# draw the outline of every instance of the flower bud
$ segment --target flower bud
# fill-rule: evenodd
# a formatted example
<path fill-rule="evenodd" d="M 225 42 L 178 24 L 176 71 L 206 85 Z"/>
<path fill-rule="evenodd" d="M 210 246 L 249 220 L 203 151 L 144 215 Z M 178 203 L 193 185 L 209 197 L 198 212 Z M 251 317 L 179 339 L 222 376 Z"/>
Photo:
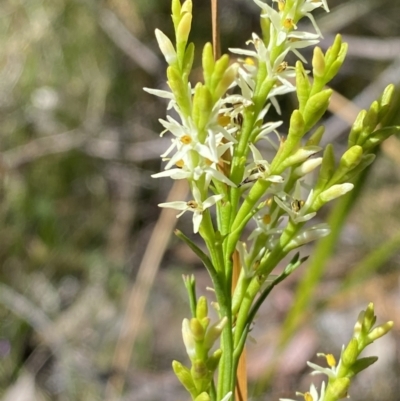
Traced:
<path fill-rule="evenodd" d="M 196 394 L 197 390 L 192 377 L 190 370 L 179 362 L 175 360 L 172 363 L 172 367 L 174 372 L 178 379 L 181 383 L 192 396 Z"/>
<path fill-rule="evenodd" d="M 363 331 L 364 329 L 366 334 L 367 333 L 371 330 L 374 325 L 376 321 L 376 318 L 374 310 L 374 305 L 371 301 L 368 306 L 365 312 L 363 320 Z"/>
<path fill-rule="evenodd" d="M 294 170 L 294 174 L 299 177 L 305 176 L 305 175 L 310 173 L 322 163 L 322 157 L 318 157 L 320 158 L 315 158 L 309 159 L 307 160 Z"/>
<path fill-rule="evenodd" d="M 362 146 L 363 142 L 360 142 L 360 135 L 363 129 L 363 124 L 365 117 L 367 113 L 366 110 L 361 110 L 357 116 L 355 121 L 354 121 L 353 125 L 349 134 L 348 145 L 350 147 L 356 145 L 356 144 Z"/>
<path fill-rule="evenodd" d="M 337 58 L 342 47 L 342 38 L 340 34 L 337 34 L 333 43 L 331 47 L 328 48 L 325 55 L 325 61 L 328 66 L 330 66 Z"/>
<path fill-rule="evenodd" d="M 286 168 L 303 162 L 311 157 L 317 153 L 321 151 L 322 148 L 317 146 L 309 146 L 307 147 L 303 147 L 297 150 L 293 155 L 288 157 L 281 163 L 281 167 L 283 167 L 279 170 L 282 170 Z"/>
<path fill-rule="evenodd" d="M 192 0 L 185 0 L 183 4 L 182 3 L 181 13 L 190 13 L 191 15 L 193 6 L 192 4 Z"/>
<path fill-rule="evenodd" d="M 207 87 L 200 83 L 198 83 L 195 88 L 194 94 L 193 101 L 192 113 L 193 121 L 197 128 L 200 135 L 200 142 L 204 143 L 206 139 L 206 134 L 207 133 L 203 132 L 209 122 L 209 120 L 213 105 L 211 93 Z"/>
<path fill-rule="evenodd" d="M 213 325 L 207 330 L 204 341 L 204 346 L 206 349 L 210 349 L 214 344 L 216 340 L 220 337 L 221 333 L 227 322 L 227 317 L 225 316 L 217 323 Z"/>
<path fill-rule="evenodd" d="M 296 61 L 296 88 L 297 96 L 299 104 L 299 109 L 302 113 L 309 98 L 311 86 L 309 79 L 306 73 L 303 65 L 300 61 Z"/>
<path fill-rule="evenodd" d="M 201 296 L 198 300 L 196 308 L 196 317 L 200 320 L 208 316 L 208 306 L 207 299 L 205 296 Z"/>
<path fill-rule="evenodd" d="M 303 116 L 305 123 L 304 129 L 306 133 L 309 130 L 321 119 L 323 115 L 326 111 L 328 107 L 330 98 L 332 93 L 332 89 L 326 89 L 310 97 L 306 105 L 304 111 Z"/>
<path fill-rule="evenodd" d="M 343 184 L 339 184 L 331 186 L 330 188 L 324 191 L 319 195 L 319 199 L 324 203 L 326 203 L 339 197 L 345 194 L 350 191 L 355 187 L 352 183 L 345 183 Z"/>
<path fill-rule="evenodd" d="M 229 65 L 230 59 L 228 55 L 224 53 L 215 63 L 215 64 L 210 84 L 210 90 L 213 92 L 218 84 L 222 78 Z"/>
<path fill-rule="evenodd" d="M 316 46 L 314 49 L 312 62 L 313 68 L 313 73 L 315 77 L 323 77 L 325 72 L 325 60 L 324 55 L 320 47 Z"/>
<path fill-rule="evenodd" d="M 210 88 L 212 75 L 214 70 L 215 64 L 214 56 L 213 55 L 213 51 L 211 43 L 207 42 L 209 43 L 206 43 L 203 49 L 202 56 L 202 63 L 205 85 Z"/>
<path fill-rule="evenodd" d="M 326 83 L 330 81 L 336 76 L 342 65 L 346 56 L 348 48 L 348 44 L 346 43 L 341 44 L 341 45 L 339 53 L 337 57 L 330 66 L 326 70 L 324 79 Z"/>
<path fill-rule="evenodd" d="M 191 29 L 192 15 L 191 13 L 185 13 L 181 19 L 178 25 L 178 27 L 176 33 L 176 39 L 178 44 L 181 43 L 187 43 L 188 37 Z"/>
<path fill-rule="evenodd" d="M 182 323 L 182 335 L 187 354 L 191 360 L 196 357 L 196 351 L 195 346 L 196 346 L 194 337 L 191 330 L 189 320 L 185 318 Z"/>
<path fill-rule="evenodd" d="M 371 331 L 367 336 L 367 339 L 368 343 L 371 343 L 377 339 L 381 337 L 387 333 L 392 329 L 394 324 L 392 320 L 378 326 Z"/>
<path fill-rule="evenodd" d="M 194 57 L 194 50 L 195 48 L 194 43 L 189 43 L 186 48 L 182 64 L 182 73 L 186 75 L 187 76 L 189 75 L 192 68 Z"/>
<path fill-rule="evenodd" d="M 213 100 L 216 101 L 223 97 L 223 96 L 231 85 L 235 80 L 236 79 L 239 66 L 237 63 L 234 63 L 227 68 L 218 84 L 216 86 L 214 92 Z"/>
<path fill-rule="evenodd" d="M 349 367 L 354 364 L 355 360 L 356 361 L 359 354 L 358 346 L 358 342 L 356 338 L 352 338 L 343 352 L 341 356 L 341 359 L 342 363 L 345 367 Z"/>
<path fill-rule="evenodd" d="M 385 117 L 390 107 L 391 102 L 393 97 L 395 87 L 392 83 L 385 88 L 385 89 L 379 101 L 380 105 L 380 109 L 378 119 L 380 122 Z"/>
<path fill-rule="evenodd" d="M 197 342 L 199 342 L 203 341 L 205 333 L 205 331 L 202 325 L 199 320 L 200 319 L 194 318 L 192 318 L 189 323 L 190 329 L 194 339 Z"/>
<path fill-rule="evenodd" d="M 157 29 L 155 31 L 155 35 L 160 49 L 164 56 L 166 61 L 169 65 L 172 65 L 176 63 L 177 59 L 177 55 L 174 47 L 171 41 L 161 30 Z"/>
<path fill-rule="evenodd" d="M 355 145 L 351 147 L 342 155 L 339 166 L 339 169 L 351 170 L 355 168 L 360 162 L 362 158 L 363 154 L 363 150 L 361 146 Z"/>

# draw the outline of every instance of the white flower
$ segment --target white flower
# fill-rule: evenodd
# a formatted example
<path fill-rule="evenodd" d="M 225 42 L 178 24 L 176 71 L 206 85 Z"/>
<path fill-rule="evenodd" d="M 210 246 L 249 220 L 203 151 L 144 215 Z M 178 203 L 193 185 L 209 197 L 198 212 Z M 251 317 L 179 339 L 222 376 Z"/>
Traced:
<path fill-rule="evenodd" d="M 282 200 L 276 196 L 273 198 L 280 207 L 282 209 L 288 214 L 291 220 L 295 223 L 299 223 L 308 221 L 316 215 L 316 212 L 308 213 L 307 212 L 312 203 L 313 197 L 313 191 L 311 190 L 307 199 L 305 203 L 297 199 L 292 199 L 290 203 L 290 208 L 286 202 L 288 195 L 284 194 L 284 200 Z"/>
<path fill-rule="evenodd" d="M 206 209 L 211 207 L 217 202 L 223 198 L 223 195 L 214 195 L 210 197 L 203 201 L 201 199 L 201 194 L 198 188 L 194 184 L 192 190 L 194 199 L 187 202 L 182 201 L 168 202 L 159 204 L 158 206 L 161 207 L 171 208 L 182 211 L 182 212 L 177 215 L 177 218 L 184 214 L 187 210 L 193 213 L 193 223 L 194 233 L 198 232 L 203 217 L 203 213 Z"/>
<path fill-rule="evenodd" d="M 333 379 L 337 378 L 337 374 L 340 368 L 341 364 L 341 359 L 336 367 L 336 362 L 334 357 L 332 356 L 334 355 L 328 354 L 318 353 L 317 356 L 320 357 L 325 357 L 329 366 L 331 366 L 329 368 L 325 368 L 311 362 L 307 362 L 307 365 L 313 369 L 315 370 L 310 375 L 324 374 L 328 376 L 328 378 Z M 342 348 L 342 353 L 344 349 L 344 345 Z"/>
<path fill-rule="evenodd" d="M 304 400 L 307 401 L 323 401 L 325 396 L 325 382 L 322 382 L 320 395 L 318 395 L 318 392 L 314 384 L 311 384 L 310 389 L 310 391 L 305 393 L 296 392 L 297 397 L 298 396 L 303 396 Z M 289 399 L 280 399 L 280 401 L 295 401 L 297 400 Z"/>
<path fill-rule="evenodd" d="M 242 181 L 242 185 L 253 182 L 259 179 L 261 179 L 275 183 L 283 183 L 283 178 L 278 175 L 270 175 L 270 165 L 268 161 L 264 160 L 261 154 L 256 147 L 252 144 L 249 145 L 253 156 L 253 162 L 248 165 L 245 172 L 244 180 Z"/>
<path fill-rule="evenodd" d="M 191 331 L 189 321 L 186 317 L 182 323 L 182 335 L 187 354 L 190 358 L 191 359 L 195 358 L 196 354 L 195 344 L 195 340 Z"/>

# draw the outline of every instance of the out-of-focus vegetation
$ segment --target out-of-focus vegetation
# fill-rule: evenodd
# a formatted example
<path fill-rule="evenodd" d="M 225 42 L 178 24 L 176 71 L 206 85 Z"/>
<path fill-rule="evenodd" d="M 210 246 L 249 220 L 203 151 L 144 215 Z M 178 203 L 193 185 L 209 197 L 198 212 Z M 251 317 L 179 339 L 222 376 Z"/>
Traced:
<path fill-rule="evenodd" d="M 0 399 L 5 400 L 104 400 L 112 377 L 119 373 L 124 374 L 126 400 L 175 400 L 179 395 L 179 386 L 170 372 L 170 361 L 183 353 L 180 336 L 180 322 L 188 312 L 180 276 L 201 265 L 174 240 L 154 283 L 144 318 L 131 324 L 139 327 L 128 374 L 119 371 L 113 357 L 130 292 L 153 225 L 159 214 L 157 203 L 165 200 L 169 182 L 152 180 L 149 175 L 160 168 L 159 156 L 169 139 L 158 139 L 158 118 L 163 117 L 165 104 L 142 91 L 142 86 L 159 87 L 165 86 L 164 67 L 153 34 L 156 27 L 171 35 L 169 0 L 1 0 L 0 5 L 0 117 L 1 124 L 0 279 Z M 339 283 L 353 265 L 387 241 L 394 243 L 384 258 L 369 260 L 363 288 L 356 287 L 363 307 L 366 301 L 374 301 L 383 320 L 396 319 L 399 314 L 399 255 L 398 251 L 400 188 L 400 142 L 396 138 L 384 147 L 345 229 L 333 263 L 317 300 L 324 300 L 323 295 L 336 293 Z M 328 33 L 322 45 L 328 47 L 331 33 L 340 32 L 349 35 L 350 51 L 344 71 L 334 82 L 336 90 L 365 108 L 389 82 L 400 83 L 400 1 L 331 0 L 332 13 L 321 20 L 321 30 Z M 243 46 L 257 25 L 259 9 L 249 0 L 220 0 L 222 48 Z M 271 300 L 270 331 L 264 327 L 262 315 L 254 330 L 259 343 L 250 354 L 250 378 L 255 382 L 264 376 L 271 339 L 289 306 L 293 291 L 292 282 Z M 394 400 L 399 391 L 399 360 L 389 358 L 386 367 L 373 389 L 369 398 L 361 386 L 353 398 L 367 400 Z M 279 378 L 273 381 L 269 390 L 271 397 L 288 396 L 301 386 L 295 383 L 312 354 L 299 352 L 299 363 L 281 364 Z M 332 315 L 320 314 L 314 321 L 314 333 L 326 330 L 326 319 L 351 333 L 341 319 L 343 306 L 351 304 L 353 312 L 361 309 L 351 295 L 354 284 L 346 294 L 336 297 Z M 208 2 L 194 0 L 193 39 L 199 52 L 203 43 L 211 38 Z M 334 115 L 352 111 L 352 106 L 337 98 L 336 108 L 327 121 L 329 136 L 340 147 L 347 126 Z M 386 345 L 395 356 L 400 325 Z M 368 282 L 368 275 L 379 269 L 380 274 Z M 399 123 L 399 113 L 393 112 L 393 123 Z M 307 342 L 297 342 L 297 349 L 303 349 Z M 200 289 L 205 288 L 198 270 Z M 282 103 L 296 101 L 288 97 Z"/>

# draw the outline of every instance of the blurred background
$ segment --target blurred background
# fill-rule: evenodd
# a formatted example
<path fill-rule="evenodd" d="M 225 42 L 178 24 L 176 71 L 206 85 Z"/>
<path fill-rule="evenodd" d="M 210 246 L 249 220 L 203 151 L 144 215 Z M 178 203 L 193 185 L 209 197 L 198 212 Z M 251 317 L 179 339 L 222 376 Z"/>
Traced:
<path fill-rule="evenodd" d="M 149 177 L 161 168 L 159 155 L 168 146 L 169 138 L 160 139 L 158 118 L 165 116 L 165 103 L 142 91 L 142 87 L 165 88 L 165 66 L 154 37 L 155 27 L 172 36 L 169 0 L 1 0 L 0 5 L 0 195 L 0 399 L 8 401 L 63 400 L 123 400 L 168 401 L 189 399 L 171 372 L 171 359 L 187 362 L 180 334 L 182 318 L 190 315 L 181 275 L 196 273 L 199 295 L 209 283 L 201 263 L 171 234 L 176 223 L 175 212 L 160 212 L 156 204 L 168 198 L 184 199 L 186 187 Z M 374 301 L 379 321 L 396 320 L 395 328 L 371 350 L 381 360 L 361 375 L 349 392 L 354 400 L 400 401 L 400 140 L 394 137 L 381 146 L 376 162 L 364 177 L 361 189 L 343 211 L 331 210 L 332 222 L 338 222 L 338 238 L 326 246 L 312 277 L 302 282 L 309 293 L 295 314 L 297 324 L 284 323 L 307 266 L 273 292 L 257 318 L 253 332 L 255 342 L 248 345 L 250 393 L 253 400 L 277 400 L 309 388 L 310 379 L 306 361 L 315 359 L 317 351 L 339 355 L 342 344 L 349 339 L 359 311 Z M 400 84 L 400 0 L 329 0 L 331 14 L 316 13 L 325 38 L 320 44 L 325 50 L 339 31 L 350 44 L 347 62 L 331 86 L 345 98 L 335 95 L 332 108 L 326 117 L 326 142 L 334 142 L 338 153 L 345 148 L 348 126 L 360 107 L 368 107 L 388 83 Z M 259 8 L 249 0 L 220 0 L 222 48 L 242 47 L 253 31 L 258 32 Z M 195 0 L 192 37 L 199 55 L 203 44 L 211 39 L 210 2 Z M 297 105 L 293 95 L 282 98 L 283 118 Z M 389 124 L 400 124 L 400 101 L 395 100 Z M 191 220 L 184 215 L 177 224 L 186 234 L 191 232 Z M 349 215 L 343 227 L 334 214 Z M 281 338 L 286 338 L 286 347 L 275 353 Z M 197 58 L 192 79 L 200 77 Z"/>

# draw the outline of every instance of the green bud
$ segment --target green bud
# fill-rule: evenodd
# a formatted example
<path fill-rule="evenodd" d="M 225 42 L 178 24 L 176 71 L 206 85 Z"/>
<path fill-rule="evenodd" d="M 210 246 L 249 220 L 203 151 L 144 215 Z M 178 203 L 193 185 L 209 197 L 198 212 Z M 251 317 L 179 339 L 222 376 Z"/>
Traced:
<path fill-rule="evenodd" d="M 379 123 L 378 118 L 380 107 L 378 101 L 374 101 L 371 105 L 365 117 L 363 124 L 365 129 L 366 129 L 370 132 L 371 132 L 375 129 L 378 124 Z"/>
<path fill-rule="evenodd" d="M 385 140 L 391 136 L 399 133 L 400 131 L 400 126 L 390 126 L 392 127 L 388 127 L 380 129 L 379 129 L 372 133 L 367 139 L 363 145 L 364 150 L 367 152 L 372 152 L 376 146 L 380 144 Z"/>
<path fill-rule="evenodd" d="M 332 89 L 326 89 L 310 97 L 305 107 L 304 111 L 303 116 L 305 123 L 304 131 L 306 132 L 312 128 L 322 117 L 328 108 L 330 97 L 332 93 Z"/>
<path fill-rule="evenodd" d="M 196 317 L 200 320 L 202 320 L 204 318 L 208 317 L 208 307 L 207 298 L 204 296 L 200 296 L 197 303 L 196 310 Z"/>
<path fill-rule="evenodd" d="M 203 49 L 202 58 L 202 63 L 205 85 L 210 88 L 212 75 L 215 67 L 215 60 L 214 60 L 212 44 L 208 42 L 209 43 L 206 43 Z"/>
<path fill-rule="evenodd" d="M 185 0 L 183 4 L 182 3 L 181 13 L 190 13 L 191 15 L 193 6 L 192 4 L 192 0 Z"/>
<path fill-rule="evenodd" d="M 226 69 L 221 79 L 216 86 L 214 92 L 213 100 L 216 101 L 223 97 L 223 96 L 234 81 L 237 76 L 237 73 L 239 66 L 236 62 Z"/>
<path fill-rule="evenodd" d="M 347 397 L 347 393 L 350 385 L 350 379 L 346 377 L 342 377 L 329 382 L 325 396 L 324 401 L 336 401 L 343 398 Z"/>
<path fill-rule="evenodd" d="M 358 342 L 356 338 L 352 338 L 343 352 L 341 358 L 342 363 L 345 367 L 349 367 L 354 364 L 355 360 L 356 361 L 359 354 L 358 346 Z"/>
<path fill-rule="evenodd" d="M 354 338 L 358 339 L 361 338 L 363 329 L 363 324 L 365 313 L 365 311 L 361 311 L 358 316 L 357 321 L 354 327 L 353 332 Z"/>
<path fill-rule="evenodd" d="M 200 142 L 204 143 L 206 139 L 206 132 L 203 132 L 207 124 L 208 124 L 213 105 L 211 94 L 208 88 L 199 82 L 195 88 L 193 100 L 192 113 L 193 121 L 198 130 L 200 137 Z"/>
<path fill-rule="evenodd" d="M 325 127 L 323 126 L 319 126 L 310 137 L 307 141 L 306 144 L 306 146 L 318 146 L 322 138 L 325 131 Z"/>
<path fill-rule="evenodd" d="M 204 341 L 204 347 L 207 349 L 211 349 L 215 342 L 220 336 L 225 325 L 226 325 L 227 321 L 227 317 L 226 316 L 223 318 L 217 323 L 213 325 L 207 330 Z"/>
<path fill-rule="evenodd" d="M 348 144 L 349 147 L 356 145 L 358 145 L 362 146 L 362 144 L 360 141 L 360 135 L 363 129 L 364 124 L 364 120 L 367 113 L 366 110 L 361 110 L 357 116 L 357 117 L 352 127 L 349 135 Z"/>
<path fill-rule="evenodd" d="M 363 331 L 364 333 L 368 333 L 372 328 L 376 322 L 376 318 L 374 310 L 374 306 L 372 302 L 370 302 L 365 312 L 363 320 Z"/>
<path fill-rule="evenodd" d="M 304 112 L 305 107 L 309 98 L 311 86 L 309 79 L 306 73 L 303 65 L 300 61 L 296 61 L 296 91 L 299 104 L 299 111 Z"/>
<path fill-rule="evenodd" d="M 380 109 L 378 119 L 381 122 L 386 115 L 390 107 L 391 102 L 393 98 L 395 87 L 392 83 L 385 88 L 385 89 L 381 96 L 380 101 L 379 99 Z"/>
<path fill-rule="evenodd" d="M 304 133 L 304 120 L 302 114 L 299 110 L 294 110 L 292 113 L 290 120 L 290 125 L 288 135 L 286 142 L 294 140 L 295 143 L 297 144 L 299 140 L 303 137 Z"/>
<path fill-rule="evenodd" d="M 315 187 L 315 191 L 318 192 L 324 190 L 327 184 L 331 178 L 334 172 L 335 166 L 335 159 L 334 150 L 332 144 L 328 144 L 325 149 L 317 182 Z"/>
<path fill-rule="evenodd" d="M 326 65 L 330 66 L 337 58 L 342 47 L 342 38 L 340 34 L 337 34 L 333 43 L 331 47 L 330 46 L 326 52 L 325 59 L 325 61 Z"/>
<path fill-rule="evenodd" d="M 189 100 L 187 96 L 187 88 L 183 81 L 181 74 L 177 68 L 170 65 L 167 69 L 167 73 L 168 83 L 170 87 L 176 98 L 176 100 L 180 108 L 183 112 L 185 116 L 190 116 L 190 109 L 191 109 Z"/>
<path fill-rule="evenodd" d="M 205 392 L 203 392 L 197 396 L 194 401 L 209 401 L 211 400 L 210 396 Z"/>
<path fill-rule="evenodd" d="M 299 110 L 294 110 L 291 115 L 288 135 L 285 141 L 281 145 L 278 152 L 272 162 L 271 169 L 276 175 L 283 171 L 286 167 L 282 164 L 288 156 L 292 154 L 293 150 L 297 148 L 300 141 L 305 132 L 304 129 L 304 121 L 302 115 Z"/>
<path fill-rule="evenodd" d="M 394 324 L 393 321 L 389 321 L 385 323 L 380 325 L 375 328 L 367 335 L 367 339 L 368 343 L 371 343 L 377 339 L 381 337 L 387 333 L 392 329 Z"/>
<path fill-rule="evenodd" d="M 213 92 L 219 83 L 228 67 L 229 67 L 230 58 L 227 54 L 223 54 L 215 63 L 215 65 L 210 84 L 210 90 Z"/>
<path fill-rule="evenodd" d="M 314 78 L 315 77 L 323 77 L 325 72 L 325 60 L 324 55 L 320 47 L 316 46 L 314 49 L 312 61 Z"/>
<path fill-rule="evenodd" d="M 320 194 L 318 199 L 324 204 L 337 198 L 344 195 L 345 194 L 350 191 L 355 187 L 352 183 L 342 183 L 344 184 L 339 184 L 331 186 L 331 187 L 324 191 Z"/>
<path fill-rule="evenodd" d="M 182 65 L 182 70 L 184 74 L 189 75 L 191 71 L 193 63 L 194 57 L 194 53 L 195 47 L 193 43 L 189 43 L 185 51 L 185 52 Z"/>
<path fill-rule="evenodd" d="M 342 66 L 347 53 L 348 48 L 348 44 L 344 42 L 341 46 L 338 56 L 329 67 L 326 71 L 324 78 L 325 83 L 329 82 L 330 81 L 335 77 Z"/>
<path fill-rule="evenodd" d="M 363 154 L 363 150 L 361 146 L 356 145 L 354 146 L 353 146 L 345 152 L 342 156 L 339 164 L 339 168 L 342 168 L 347 170 L 351 170 L 357 166 L 360 162 L 362 158 Z"/>
<path fill-rule="evenodd" d="M 181 16 L 181 4 L 180 0 L 172 0 L 172 4 L 171 8 L 172 12 L 172 18 L 175 30 L 176 32 Z"/>
<path fill-rule="evenodd" d="M 205 331 L 202 325 L 199 320 L 200 319 L 194 318 L 193 317 L 190 321 L 190 329 L 192 333 L 193 337 L 196 342 L 200 342 L 203 341 L 205 333 Z"/>
<path fill-rule="evenodd" d="M 192 377 L 190 370 L 179 362 L 175 360 L 172 363 L 172 367 L 174 372 L 178 379 L 185 388 L 192 396 L 192 397 L 196 396 L 197 392 L 197 390 Z"/>
<path fill-rule="evenodd" d="M 310 146 L 308 147 L 303 147 L 297 150 L 293 155 L 286 158 L 285 159 L 281 164 L 281 166 L 280 170 L 282 171 L 286 168 L 295 165 L 302 163 L 317 153 L 321 151 L 322 148 L 317 146 Z"/>
<path fill-rule="evenodd" d="M 347 182 L 351 181 L 356 177 L 367 167 L 375 160 L 376 156 L 373 154 L 364 154 L 361 161 L 357 166 L 342 177 L 342 182 Z"/>
<path fill-rule="evenodd" d="M 181 19 L 178 25 L 178 27 L 176 31 L 176 40 L 178 44 L 183 43 L 187 44 L 188 37 L 191 29 L 192 15 L 191 13 L 185 13 Z"/>
<path fill-rule="evenodd" d="M 378 360 L 378 357 L 370 356 L 372 357 L 367 357 L 358 359 L 347 371 L 346 377 L 351 378 L 353 377 L 370 366 Z"/>

